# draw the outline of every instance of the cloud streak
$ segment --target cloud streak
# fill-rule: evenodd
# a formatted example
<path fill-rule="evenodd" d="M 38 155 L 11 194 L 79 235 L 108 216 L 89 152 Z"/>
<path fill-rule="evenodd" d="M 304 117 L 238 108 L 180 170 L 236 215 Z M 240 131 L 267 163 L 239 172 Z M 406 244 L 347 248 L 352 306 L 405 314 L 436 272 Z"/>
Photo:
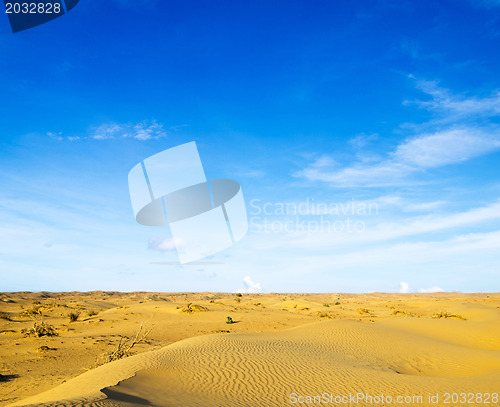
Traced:
<path fill-rule="evenodd" d="M 125 123 L 127 124 L 109 123 L 103 124 L 95 128 L 92 132 L 90 136 L 92 139 L 99 140 L 122 138 L 132 138 L 138 140 L 144 141 L 166 137 L 167 135 L 163 125 L 154 120 L 150 121 L 145 121 L 137 123 Z"/>
<path fill-rule="evenodd" d="M 461 163 L 500 150 L 500 131 L 496 125 L 488 124 L 477 124 L 471 123 L 479 118 L 489 118 L 500 115 L 500 93 L 484 98 L 471 98 L 467 99 L 452 95 L 449 91 L 438 87 L 436 83 L 422 81 L 418 83 L 419 89 L 431 96 L 431 100 L 413 102 L 420 107 L 433 111 L 440 117 L 437 121 L 431 121 L 415 127 L 426 130 L 404 140 L 385 156 L 373 162 L 360 160 L 349 166 L 342 168 L 331 157 L 323 155 L 302 169 L 291 174 L 295 177 L 314 182 L 323 182 L 338 187 L 372 187 L 404 185 L 409 182 L 410 177 L 443 166 Z M 351 144 L 358 145 L 357 138 Z M 434 126 L 434 130 L 428 129 Z"/>

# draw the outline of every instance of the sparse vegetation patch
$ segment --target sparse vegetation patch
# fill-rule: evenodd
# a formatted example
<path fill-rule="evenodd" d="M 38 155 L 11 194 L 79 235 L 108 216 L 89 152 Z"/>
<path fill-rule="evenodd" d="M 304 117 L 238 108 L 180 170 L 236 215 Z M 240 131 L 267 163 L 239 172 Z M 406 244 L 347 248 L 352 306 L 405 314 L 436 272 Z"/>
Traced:
<path fill-rule="evenodd" d="M 34 321 L 33 327 L 26 329 L 22 329 L 21 332 L 25 337 L 31 337 L 29 336 L 36 337 L 48 336 L 50 337 L 55 336 L 59 336 L 56 330 L 53 326 L 41 321 L 42 322 Z"/>
<path fill-rule="evenodd" d="M 197 304 L 190 303 L 185 306 L 178 306 L 177 309 L 180 309 L 183 313 L 205 312 L 210 310 L 208 308 Z"/>
<path fill-rule="evenodd" d="M 125 340 L 121 336 L 120 341 L 116 347 L 112 351 L 102 354 L 91 368 L 95 368 L 104 364 L 112 362 L 126 357 L 131 356 L 131 351 L 133 347 L 139 343 L 144 342 L 146 338 L 152 330 L 152 328 L 147 331 L 143 330 L 143 323 L 141 323 L 139 330 L 136 335 L 132 340 Z"/>
<path fill-rule="evenodd" d="M 467 319 L 457 314 L 453 314 L 446 311 L 441 311 L 441 312 L 433 314 L 432 318 L 436 318 L 439 319 L 443 318 L 448 319 L 454 319 L 465 320 Z"/>
<path fill-rule="evenodd" d="M 74 311 L 73 311 L 68 314 L 68 319 L 69 317 L 70 322 L 75 322 L 79 319 L 80 315 L 80 312 Z"/>

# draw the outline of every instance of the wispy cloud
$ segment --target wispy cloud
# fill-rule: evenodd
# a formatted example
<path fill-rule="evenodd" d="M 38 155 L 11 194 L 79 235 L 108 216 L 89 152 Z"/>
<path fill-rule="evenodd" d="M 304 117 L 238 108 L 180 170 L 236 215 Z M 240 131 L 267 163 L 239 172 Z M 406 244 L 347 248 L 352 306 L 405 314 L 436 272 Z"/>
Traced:
<path fill-rule="evenodd" d="M 408 182 L 409 177 L 434 168 L 460 163 L 500 150 L 500 131 L 496 125 L 485 123 L 472 123 L 478 118 L 489 118 L 500 115 L 500 92 L 485 98 L 466 98 L 453 95 L 450 91 L 438 87 L 435 82 L 420 81 L 417 86 L 431 97 L 431 101 L 420 101 L 412 102 L 423 108 L 431 110 L 437 114 L 438 118 L 413 128 L 419 133 L 402 141 L 394 150 L 387 153 L 381 158 L 369 161 L 359 157 L 351 166 L 341 167 L 331 157 L 323 155 L 317 158 L 303 169 L 292 174 L 297 178 L 328 183 L 338 187 L 373 187 L 395 185 L 401 185 Z M 364 146 L 366 137 L 356 136 L 350 143 L 355 146 Z"/>
<path fill-rule="evenodd" d="M 90 137 L 96 140 L 101 140 L 119 138 L 132 138 L 143 141 L 154 139 L 168 136 L 163 126 L 163 125 L 154 120 L 150 121 L 145 121 L 137 123 L 125 123 L 127 124 L 109 123 L 103 124 L 95 128 L 91 133 Z"/>
<path fill-rule="evenodd" d="M 162 124 L 154 120 L 145 120 L 137 123 L 117 123 L 113 122 L 105 123 L 90 129 L 86 135 L 64 135 L 63 132 L 46 132 L 48 137 L 61 141 L 75 141 L 87 139 L 100 140 L 105 140 L 129 138 L 135 139 L 141 141 L 145 141 L 167 137 L 167 132 Z M 184 126 L 172 126 L 168 130 L 175 131 Z"/>
<path fill-rule="evenodd" d="M 413 139 L 408 140 L 398 146 L 396 150 L 392 155 L 392 162 L 401 164 L 406 166 L 412 170 L 427 169 L 462 162 L 481 155 L 500 149 L 500 138 L 497 134 L 493 135 L 483 130 L 470 128 L 446 130 L 432 134 L 425 134 Z"/>
<path fill-rule="evenodd" d="M 312 181 L 320 181 L 341 187 L 353 187 L 357 186 L 372 187 L 394 185 L 400 185 L 407 182 L 409 176 L 426 170 L 447 165 L 460 163 L 485 154 L 500 150 L 500 138 L 499 133 L 492 134 L 488 129 L 458 128 L 435 132 L 430 134 L 424 134 L 406 140 L 397 146 L 397 148 L 378 163 L 368 164 L 361 162 L 356 163 L 351 166 L 338 169 L 328 157 L 323 156 L 314 161 L 304 169 L 293 173 L 295 177 L 302 178 Z"/>
<path fill-rule="evenodd" d="M 63 133 L 61 132 L 47 132 L 47 136 L 54 139 L 58 140 L 62 141 L 60 140 L 76 141 L 81 139 L 81 137 L 79 136 L 63 136 Z"/>
<path fill-rule="evenodd" d="M 323 220 L 316 220 L 311 232 L 305 226 L 303 230 L 298 229 L 292 233 L 285 232 L 284 226 L 281 232 L 273 233 L 273 239 L 262 239 L 256 242 L 255 250 L 269 250 L 284 247 L 299 251 L 321 252 L 336 249 L 348 251 L 354 247 L 359 250 L 364 250 L 363 246 L 378 245 L 409 238 L 413 240 L 419 237 L 426 241 L 426 234 L 448 233 L 461 233 L 465 230 L 484 230 L 484 228 L 497 229 L 499 224 L 500 216 L 500 201 L 491 204 L 462 211 L 446 214 L 436 213 L 431 215 L 402 217 L 386 220 L 379 220 L 377 216 L 366 218 L 365 231 L 358 233 L 351 233 L 347 229 L 335 231 L 331 229 L 317 227 Z M 463 244 L 462 240 L 453 241 L 458 246 Z M 383 258 L 387 254 L 383 249 L 380 253 Z M 327 218 L 326 219 L 340 219 L 337 217 Z M 473 239 L 469 235 L 467 239 Z"/>
<path fill-rule="evenodd" d="M 495 92 L 489 96 L 483 98 L 475 97 L 467 97 L 463 95 L 454 94 L 448 89 L 440 87 L 437 81 L 431 81 L 419 80 L 415 83 L 417 88 L 431 97 L 431 99 L 426 101 L 419 100 L 413 101 L 408 100 L 404 101 L 405 105 L 415 104 L 420 107 L 434 112 L 437 115 L 441 115 L 441 122 L 449 122 L 480 117 L 488 117 L 500 115 L 500 92 Z"/>

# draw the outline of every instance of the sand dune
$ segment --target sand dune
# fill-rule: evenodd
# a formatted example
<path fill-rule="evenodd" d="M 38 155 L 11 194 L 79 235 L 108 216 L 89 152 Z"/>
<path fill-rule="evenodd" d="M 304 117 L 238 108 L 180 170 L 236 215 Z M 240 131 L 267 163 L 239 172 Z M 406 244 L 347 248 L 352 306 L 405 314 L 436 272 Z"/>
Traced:
<path fill-rule="evenodd" d="M 474 349 L 407 332 L 403 329 L 351 321 L 334 321 L 330 320 L 307 325 L 281 332 L 257 334 L 219 334 L 187 339 L 154 352 L 147 353 L 106 365 L 78 377 L 53 390 L 23 402 L 39 403 L 70 398 L 79 398 L 64 405 L 75 405 L 84 401 L 93 405 L 118 405 L 125 401 L 129 403 L 164 406 L 285 406 L 297 395 L 320 395 L 326 392 L 336 395 L 367 393 L 371 395 L 412 396 L 426 396 L 430 393 L 463 393 L 476 392 L 491 393 L 499 390 L 500 376 L 500 351 Z M 107 395 L 108 401 L 98 402 L 102 395 Z M 455 334 L 461 329 L 454 327 Z"/>
<path fill-rule="evenodd" d="M 380 297 L 353 297 L 342 301 L 351 305 L 344 310 L 349 316 L 353 311 L 362 318 L 319 318 L 316 310 L 328 308 L 320 302 L 301 297 L 296 308 L 291 300 L 283 298 L 284 308 L 294 311 L 281 311 L 280 316 L 294 312 L 302 316 L 305 307 L 316 320 L 287 329 L 262 332 L 239 332 L 208 334 L 180 340 L 153 351 L 148 351 L 104 365 L 84 373 L 52 389 L 10 404 L 17 406 L 31 404 L 53 406 L 129 406 L 133 405 L 218 407 L 225 406 L 350 405 L 423 405 L 499 405 L 491 395 L 500 392 L 500 311 L 495 302 L 472 299 L 456 302 L 447 297 L 431 296 L 397 299 L 391 307 L 382 313 Z M 449 403 L 445 403 L 446 393 L 490 394 L 490 403 Z M 170 304 L 165 314 L 171 318 L 209 318 L 213 311 L 187 315 Z M 434 307 L 432 302 L 442 302 L 444 298 L 450 311 L 438 318 L 436 312 L 442 305 Z M 271 309 L 280 307 L 275 295 L 261 300 Z M 346 402 L 350 394 L 358 403 L 335 403 L 335 397 L 343 397 Z M 243 307 L 250 314 L 259 308 L 253 301 Z M 428 396 L 437 394 L 439 401 L 431 403 Z M 380 397 L 371 402 L 356 397 Z M 397 402 L 397 397 L 409 397 L 406 403 Z M 317 396 L 315 403 L 307 399 L 302 397 Z M 245 321 L 246 313 L 242 313 L 241 326 Z M 387 403 L 387 396 L 392 398 L 392 403 Z M 382 396 L 386 403 L 379 402 Z"/>

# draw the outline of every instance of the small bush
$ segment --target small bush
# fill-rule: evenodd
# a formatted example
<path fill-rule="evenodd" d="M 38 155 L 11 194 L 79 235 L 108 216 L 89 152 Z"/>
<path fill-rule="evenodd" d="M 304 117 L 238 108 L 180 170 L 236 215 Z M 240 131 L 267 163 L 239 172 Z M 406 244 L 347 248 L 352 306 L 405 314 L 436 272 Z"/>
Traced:
<path fill-rule="evenodd" d="M 340 305 L 340 302 L 337 301 L 335 304 L 336 305 Z"/>
<path fill-rule="evenodd" d="M 226 324 L 231 324 L 235 323 L 231 317 L 229 316 L 227 316 Z"/>
<path fill-rule="evenodd" d="M 323 306 L 325 307 L 329 307 L 331 306 L 327 303 L 324 303 Z"/>
<path fill-rule="evenodd" d="M 87 314 L 90 317 L 97 315 L 99 313 L 95 310 L 89 310 Z"/>
<path fill-rule="evenodd" d="M 79 319 L 80 315 L 80 312 L 72 311 L 74 312 L 70 312 L 68 315 L 70 322 L 75 322 Z"/>
<path fill-rule="evenodd" d="M 238 297 L 242 297 L 242 293 L 237 293 L 236 296 Z"/>

